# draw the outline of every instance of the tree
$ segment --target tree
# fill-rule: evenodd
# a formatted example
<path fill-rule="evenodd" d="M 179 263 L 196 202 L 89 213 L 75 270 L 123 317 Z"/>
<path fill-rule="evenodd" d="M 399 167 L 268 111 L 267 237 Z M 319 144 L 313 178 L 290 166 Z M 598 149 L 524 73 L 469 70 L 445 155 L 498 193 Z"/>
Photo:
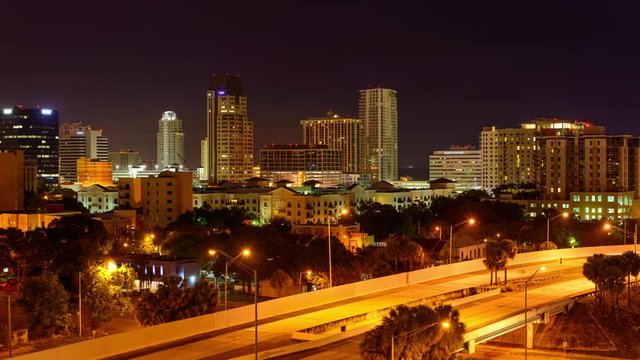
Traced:
<path fill-rule="evenodd" d="M 60 282 L 57 275 L 49 272 L 45 272 L 40 275 L 27 278 L 24 282 L 21 288 L 21 296 L 18 300 L 19 304 L 24 307 L 31 323 L 30 332 L 34 337 L 45 335 L 49 336 L 58 331 L 66 330 L 71 316 L 68 304 L 69 296 Z"/>
<path fill-rule="evenodd" d="M 391 347 L 392 335 L 394 339 L 394 357 L 398 359 L 449 359 L 453 353 L 462 345 L 463 335 L 465 331 L 465 325 L 459 321 L 459 313 L 449 305 L 443 305 L 433 308 L 423 305 L 412 307 L 402 305 L 390 311 L 389 315 L 385 316 L 381 324 L 365 334 L 364 338 L 360 345 L 361 356 L 366 360 L 391 359 Z M 445 322 L 449 323 L 448 329 L 438 325 Z"/>
<path fill-rule="evenodd" d="M 509 259 L 514 259 L 517 253 L 517 246 L 514 241 L 507 239 L 501 239 L 499 240 L 489 240 L 486 244 L 486 257 L 484 261 L 485 266 L 491 271 L 491 277 L 490 284 L 493 285 L 493 273 L 496 273 L 496 285 L 498 282 L 497 275 L 497 271 L 502 270 L 505 272 L 504 280 L 505 286 L 507 282 L 507 272 L 506 270 Z"/>
<path fill-rule="evenodd" d="M 504 270 L 504 284 L 507 285 L 507 267 L 508 261 L 514 259 L 518 251 L 517 246 L 515 242 L 509 239 L 503 239 L 498 242 L 500 247 L 500 250 L 502 255 L 500 267 Z"/>
<path fill-rule="evenodd" d="M 587 260 L 583 266 L 583 275 L 589 280 L 594 283 L 595 287 L 595 291 L 596 303 L 600 306 L 602 299 L 602 290 L 601 286 L 603 281 L 604 275 L 604 268 L 605 264 L 604 262 L 605 254 L 595 254 L 587 258 Z"/>
<path fill-rule="evenodd" d="M 630 304 L 631 298 L 631 278 L 632 274 L 636 279 L 637 283 L 637 277 L 640 270 L 640 256 L 633 251 L 627 251 L 621 255 L 623 260 L 625 264 L 625 268 L 627 275 L 628 299 L 628 304 Z"/>
<path fill-rule="evenodd" d="M 118 313 L 123 314 L 132 310 L 132 304 L 130 299 L 125 294 L 122 290 L 131 290 L 135 276 L 134 270 L 125 265 L 116 268 L 115 264 L 111 263 L 106 266 L 94 266 L 90 268 L 87 274 L 83 274 L 83 301 L 90 314 L 90 318 L 91 330 L 96 330 L 103 324 L 110 321 L 114 313 Z"/>
<path fill-rule="evenodd" d="M 288 273 L 287 273 L 281 269 L 277 269 L 271 276 L 268 281 L 271 286 L 277 290 L 277 296 L 280 297 L 283 288 L 292 285 L 293 281 Z"/>
<path fill-rule="evenodd" d="M 400 237 L 392 237 L 388 239 L 386 249 L 385 247 L 387 258 L 388 259 L 394 262 L 394 268 L 396 273 L 400 272 L 399 264 L 402 264 L 402 271 L 411 271 L 422 266 L 424 263 L 425 257 L 424 252 L 421 246 L 407 237 L 402 236 Z"/>
<path fill-rule="evenodd" d="M 557 245 L 554 243 L 550 241 L 549 242 L 545 241 L 545 242 L 539 244 L 537 249 L 542 251 L 545 250 L 553 250 L 557 249 Z"/>
<path fill-rule="evenodd" d="M 136 302 L 134 314 L 139 323 L 144 326 L 150 326 L 207 314 L 214 312 L 219 300 L 219 294 L 218 290 L 214 284 L 205 280 L 199 280 L 192 288 L 187 288 L 184 282 L 178 277 L 167 277 L 155 293 L 146 290 L 142 291 Z"/>
<path fill-rule="evenodd" d="M 499 245 L 497 241 L 492 239 L 486 243 L 486 256 L 483 262 L 487 268 L 490 272 L 490 285 L 493 285 L 493 281 L 494 273 L 496 274 L 496 284 L 497 282 L 497 271 L 500 267 L 500 263 L 502 256 Z"/>

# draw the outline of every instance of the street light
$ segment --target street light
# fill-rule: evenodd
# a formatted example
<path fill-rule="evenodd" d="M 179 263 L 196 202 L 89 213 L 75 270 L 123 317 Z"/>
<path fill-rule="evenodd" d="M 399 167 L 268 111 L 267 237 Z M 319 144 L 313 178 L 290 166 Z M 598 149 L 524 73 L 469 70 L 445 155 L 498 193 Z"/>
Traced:
<path fill-rule="evenodd" d="M 449 264 L 453 263 L 452 262 L 452 250 L 453 234 L 453 230 L 458 227 L 468 222 L 468 223 L 472 225 L 476 223 L 474 218 L 471 218 L 456 224 L 450 226 L 449 247 Z"/>
<path fill-rule="evenodd" d="M 442 240 L 442 228 L 441 226 L 437 226 L 436 225 L 435 230 L 439 232 L 439 240 Z"/>
<path fill-rule="evenodd" d="M 416 329 L 397 335 L 392 334 L 391 339 L 391 354 L 390 358 L 391 360 L 395 359 L 395 338 L 398 337 L 406 337 L 413 334 L 426 330 L 436 325 L 441 325 L 442 328 L 446 330 L 450 327 L 450 323 L 447 321 L 443 321 L 445 322 L 438 322 L 426 325 Z"/>
<path fill-rule="evenodd" d="M 299 272 L 299 279 L 300 293 L 304 292 L 302 290 L 302 283 L 301 281 L 302 279 L 302 274 L 306 274 L 307 277 L 311 275 L 312 273 L 312 271 L 310 270 L 306 270 L 308 271 Z"/>
<path fill-rule="evenodd" d="M 225 267 L 224 290 L 224 310 L 227 310 L 227 304 L 228 282 L 228 267 L 235 262 L 242 256 L 246 256 L 250 255 L 250 250 L 245 249 L 237 255 L 238 256 L 233 257 L 221 250 L 210 249 L 208 252 L 210 256 L 215 256 L 218 252 L 220 253 L 229 259 L 229 260 L 225 262 Z"/>
<path fill-rule="evenodd" d="M 329 218 L 327 222 L 328 226 L 328 256 L 329 278 L 329 282 L 328 287 L 331 288 L 332 286 L 332 260 L 331 239 L 331 222 L 333 218 L 330 215 Z M 348 213 L 348 209 L 342 209 L 340 213 L 336 215 L 336 220 L 339 215 L 344 215 Z"/>
<path fill-rule="evenodd" d="M 634 253 L 637 253 L 637 247 L 638 229 L 638 225 L 636 221 L 635 226 L 635 230 L 632 234 L 632 232 L 614 225 L 607 223 L 604 224 L 604 228 L 605 230 L 609 230 L 613 228 L 622 231 L 625 237 L 631 234 L 633 235 L 634 243 Z"/>
<path fill-rule="evenodd" d="M 525 282 L 525 305 L 524 316 L 525 338 L 525 359 L 527 359 L 528 355 L 528 301 L 527 294 L 528 284 L 539 271 L 545 271 L 546 267 L 544 266 L 540 266 Z"/>
<path fill-rule="evenodd" d="M 560 217 L 567 218 L 568 218 L 569 214 L 568 212 L 564 212 L 562 213 L 552 217 L 547 217 L 547 223 L 546 240 L 547 245 L 550 241 L 550 221 L 556 219 Z"/>

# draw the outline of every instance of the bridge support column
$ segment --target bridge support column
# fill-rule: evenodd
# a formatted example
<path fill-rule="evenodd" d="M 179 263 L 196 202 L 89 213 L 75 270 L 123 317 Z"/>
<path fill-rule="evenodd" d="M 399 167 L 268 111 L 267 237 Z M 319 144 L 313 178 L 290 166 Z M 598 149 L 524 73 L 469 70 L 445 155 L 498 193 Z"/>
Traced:
<path fill-rule="evenodd" d="M 475 339 L 470 339 L 465 345 L 465 346 L 467 350 L 468 354 L 474 354 L 475 352 L 476 342 L 475 344 Z"/>
<path fill-rule="evenodd" d="M 526 324 L 527 330 L 527 335 L 526 344 L 527 348 L 531 349 L 533 348 L 533 344 L 534 334 L 533 332 L 534 328 L 533 323 L 528 323 Z"/>
<path fill-rule="evenodd" d="M 543 323 L 545 324 L 549 324 L 550 320 L 550 312 L 545 312 L 543 316 Z"/>

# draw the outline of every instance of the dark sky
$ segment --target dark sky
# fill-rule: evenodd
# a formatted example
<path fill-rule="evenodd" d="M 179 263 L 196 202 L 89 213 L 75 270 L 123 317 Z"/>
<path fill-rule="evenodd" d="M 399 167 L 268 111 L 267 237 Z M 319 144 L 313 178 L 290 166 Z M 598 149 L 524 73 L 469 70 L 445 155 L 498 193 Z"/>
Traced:
<path fill-rule="evenodd" d="M 357 115 L 358 90 L 372 84 L 398 89 L 400 166 L 426 167 L 429 152 L 453 144 L 476 144 L 482 125 L 514 126 L 533 117 L 546 116 L 592 121 L 607 126 L 608 133 L 639 133 L 640 35 L 639 7 L 632 2 L 585 1 L 352 1 L 257 1 L 253 2 L 223 1 L 43 1 L 3 0 L 0 23 L 0 107 L 15 104 L 51 106 L 60 110 L 61 121 L 79 120 L 105 130 L 113 150 L 126 147 L 140 150 L 146 159 L 155 159 L 155 132 L 162 111 L 172 109 L 184 120 L 188 166 L 199 165 L 199 143 L 205 132 L 205 95 L 211 73 L 240 73 L 249 97 L 249 114 L 255 125 L 256 150 L 268 143 L 300 142 L 299 119 L 323 114 L 330 108 L 340 113 Z"/>

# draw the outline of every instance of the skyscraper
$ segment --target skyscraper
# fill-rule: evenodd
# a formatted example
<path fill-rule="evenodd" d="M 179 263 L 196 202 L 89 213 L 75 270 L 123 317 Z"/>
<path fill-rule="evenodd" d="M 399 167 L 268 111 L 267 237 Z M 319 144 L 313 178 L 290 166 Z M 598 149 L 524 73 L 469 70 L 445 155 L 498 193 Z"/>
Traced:
<path fill-rule="evenodd" d="M 184 152 L 184 135 L 182 125 L 182 120 L 178 118 L 175 112 L 171 111 L 164 111 L 158 123 L 157 144 L 157 164 L 160 170 L 175 165 L 185 165 Z"/>
<path fill-rule="evenodd" d="M 24 150 L 25 161 L 33 158 L 37 163 L 38 187 L 44 187 L 57 184 L 59 175 L 59 133 L 58 114 L 57 110 L 42 108 L 31 109 L 16 106 L 12 108 L 4 108 L 0 117 L 0 151 L 7 151 Z"/>
<path fill-rule="evenodd" d="M 102 130 L 98 130 L 92 129 L 90 125 L 85 125 L 78 121 L 73 122 L 67 122 L 62 125 L 60 129 L 60 143 L 59 147 L 60 165 L 60 182 L 73 182 L 77 181 L 77 160 L 84 157 L 104 161 L 108 160 L 108 139 L 102 136 Z"/>
<path fill-rule="evenodd" d="M 300 121 L 302 129 L 303 144 L 308 145 L 326 145 L 331 149 L 338 149 L 342 150 L 343 157 L 342 162 L 342 172 L 347 173 L 356 173 L 360 172 L 359 161 L 360 133 L 360 120 L 349 117 L 342 117 L 329 111 L 326 117 L 309 118 Z"/>
<path fill-rule="evenodd" d="M 239 182 L 251 176 L 253 164 L 253 122 L 249 120 L 247 109 L 247 98 L 244 94 L 242 83 L 238 75 L 227 75 L 221 76 L 213 75 L 210 88 L 207 92 L 207 143 L 208 149 L 206 170 L 207 168 L 209 183 L 215 183 L 225 180 L 235 182 Z"/>
<path fill-rule="evenodd" d="M 379 88 L 360 90 L 359 113 L 361 124 L 361 159 L 360 164 L 362 173 L 371 175 L 373 181 L 386 180 L 396 180 L 398 176 L 398 119 L 396 91 L 391 89 Z"/>

